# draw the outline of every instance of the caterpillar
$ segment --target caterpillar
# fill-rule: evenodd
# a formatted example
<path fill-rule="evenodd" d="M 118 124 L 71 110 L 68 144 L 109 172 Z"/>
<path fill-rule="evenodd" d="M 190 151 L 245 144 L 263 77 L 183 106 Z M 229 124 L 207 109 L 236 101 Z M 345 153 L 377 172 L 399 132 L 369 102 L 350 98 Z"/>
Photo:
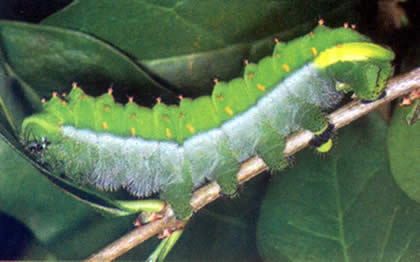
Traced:
<path fill-rule="evenodd" d="M 217 181 L 223 193 L 232 194 L 237 188 L 236 174 L 242 162 L 251 157 L 259 155 L 270 168 L 283 170 L 288 164 L 282 153 L 284 149 L 286 137 L 302 129 L 309 130 L 317 134 L 312 142 L 321 152 L 329 151 L 333 125 L 329 125 L 324 112 L 334 109 L 341 101 L 345 93 L 354 92 L 360 100 L 372 101 L 380 96 L 392 71 L 393 52 L 371 42 L 369 38 L 347 27 L 331 29 L 320 23 L 311 33 L 288 42 L 277 42 L 272 55 L 264 58 L 257 63 L 246 63 L 243 76 L 227 82 L 219 81 L 215 84 L 212 94 L 194 99 L 180 97 L 180 105 L 166 105 L 159 101 L 151 108 L 139 106 L 131 99 L 124 105 L 115 102 L 111 91 L 96 98 L 87 95 L 75 84 L 69 94 L 63 98 L 54 93 L 51 99 L 43 104 L 42 111 L 26 118 L 22 124 L 22 137 L 28 149 L 41 163 L 79 183 L 90 183 L 101 189 L 112 190 L 122 188 L 139 197 L 147 197 L 157 193 L 170 204 L 178 218 L 187 219 L 192 213 L 189 201 L 193 190 L 208 181 Z"/>

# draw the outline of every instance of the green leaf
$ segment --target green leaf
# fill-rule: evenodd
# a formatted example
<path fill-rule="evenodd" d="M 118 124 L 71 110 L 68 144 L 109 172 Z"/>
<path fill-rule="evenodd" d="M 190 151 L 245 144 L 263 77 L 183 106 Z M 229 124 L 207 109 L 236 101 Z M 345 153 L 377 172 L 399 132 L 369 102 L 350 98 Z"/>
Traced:
<path fill-rule="evenodd" d="M 1 118 L 0 122 L 10 127 L 9 132 L 13 132 L 15 134 L 20 134 L 20 126 L 26 116 L 33 110 L 30 104 L 23 101 L 22 97 L 24 96 L 22 90 L 17 82 L 14 78 L 5 76 L 6 77 L 0 77 L 0 114 Z"/>
<path fill-rule="evenodd" d="M 85 211 L 86 207 L 79 202 L 74 200 L 55 187 L 46 179 L 35 170 L 28 162 L 24 160 L 0 139 L 0 175 L 0 204 L 0 209 L 4 212 L 17 218 L 28 226 L 40 240 L 47 241 L 52 238 L 56 230 L 63 225 L 71 225 L 75 219 Z M 57 207 L 63 206 L 69 202 L 73 204 L 71 209 L 66 208 L 57 213 Z M 56 213 L 55 217 L 50 215 Z"/>
<path fill-rule="evenodd" d="M 193 0 L 179 1 L 122 0 L 116 5 L 114 1 L 106 0 L 102 1 L 88 0 L 75 1 L 65 9 L 43 20 L 43 24 L 64 27 L 91 33 L 111 43 L 139 59 L 153 59 L 202 52 L 220 48 L 236 43 L 252 42 L 271 35 L 285 29 L 289 29 L 312 20 L 316 17 L 333 12 L 347 5 L 350 1 L 328 1 L 307 5 L 303 13 L 301 7 L 307 2 L 302 0 L 290 2 L 265 0 L 259 1 L 240 0 L 226 1 L 221 0 L 205 1 L 197 1 Z"/>
<path fill-rule="evenodd" d="M 97 94 L 103 93 L 111 86 L 124 94 L 123 97 L 136 94 L 137 98 L 146 103 L 155 103 L 154 99 L 159 96 L 168 101 L 174 101 L 172 93 L 155 81 L 140 67 L 127 56 L 111 46 L 89 35 L 80 32 L 54 27 L 2 21 L 0 25 L 0 44 L 4 58 L 3 65 L 6 69 L 8 74 L 29 85 L 42 97 L 48 97 L 53 91 L 61 93 L 70 90 L 72 82 L 77 82 L 89 93 Z"/>
<path fill-rule="evenodd" d="M 25 89 L 22 89 L 18 82 L 12 77 L 5 75 L 1 75 L 0 71 L 0 139 L 2 139 L 13 148 L 23 151 L 23 147 L 20 142 L 19 136 L 20 132 L 20 126 L 24 118 L 29 112 L 33 110 L 34 105 L 28 102 L 27 97 L 28 99 L 27 92 L 25 95 Z M 28 94 L 32 96 L 32 93 Z"/>
<path fill-rule="evenodd" d="M 406 117 L 412 108 L 408 107 L 398 107 L 394 113 L 391 123 L 390 129 L 387 140 L 391 171 L 394 178 L 397 183 L 408 196 L 419 203 L 420 203 L 420 125 L 419 121 L 410 126 L 407 124 Z"/>
<path fill-rule="evenodd" d="M 92 0 L 74 1 L 65 9 L 45 19 L 42 23 L 77 30 L 91 34 L 117 47 L 148 66 L 151 70 L 169 82 L 181 88 L 183 95 L 201 95 L 210 91 L 215 77 L 226 80 L 239 76 L 243 68 L 243 60 L 255 61 L 272 52 L 275 37 L 281 40 L 290 40 L 311 30 L 319 18 L 324 18 L 330 26 L 341 25 L 345 22 L 358 22 L 358 12 L 355 8 L 359 1 L 350 0 L 313 2 L 309 4 L 303 0 L 296 1 L 248 0 L 176 1 L 120 0 L 117 5 L 113 0 L 98 1 Z"/>
<path fill-rule="evenodd" d="M 132 227 L 131 223 L 135 219 L 131 217 L 118 217 L 114 218 L 101 216 L 95 209 L 76 200 L 52 184 L 19 155 L 0 139 L 0 211 L 16 218 L 27 226 L 33 233 L 38 240 L 57 256 L 66 259 L 82 259 L 101 248 L 111 241 L 116 239 Z"/>
<path fill-rule="evenodd" d="M 393 181 L 388 169 L 386 146 L 383 142 L 386 138 L 386 126 L 382 120 L 371 117 L 368 122 L 357 122 L 340 131 L 340 136 L 333 152 L 323 159 L 316 159 L 308 150 L 297 157 L 297 166 L 286 174 L 275 176 L 262 205 L 257 234 L 259 249 L 264 261 L 418 261 L 420 257 L 420 209 L 400 191 Z"/>

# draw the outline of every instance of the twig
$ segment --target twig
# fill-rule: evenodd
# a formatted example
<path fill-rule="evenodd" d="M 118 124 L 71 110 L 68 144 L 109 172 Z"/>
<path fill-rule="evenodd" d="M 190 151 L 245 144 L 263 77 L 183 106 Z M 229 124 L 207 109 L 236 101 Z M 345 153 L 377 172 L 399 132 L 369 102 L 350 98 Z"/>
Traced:
<path fill-rule="evenodd" d="M 386 96 L 374 102 L 362 104 L 358 101 L 354 101 L 337 110 L 333 113 L 329 115 L 329 120 L 336 128 L 340 128 L 348 124 L 382 105 L 391 101 L 398 97 L 405 95 L 420 87 L 420 68 L 419 68 L 408 73 L 392 78 L 388 83 L 386 92 Z M 151 237 L 163 231 L 164 229 L 176 227 L 178 222 L 172 214 L 168 214 L 164 218 L 133 230 L 121 238 L 90 257 L 85 261 L 110 261 L 122 255 Z M 217 199 L 220 195 L 220 187 L 215 181 L 194 192 L 193 196 L 190 203 L 194 211 L 197 211 L 211 202 Z M 251 179 L 269 168 L 259 157 L 254 157 L 249 159 L 241 165 L 241 168 L 238 173 L 238 182 L 241 184 Z M 313 135 L 310 131 L 303 131 L 288 139 L 286 145 L 284 152 L 284 156 L 290 156 L 301 150 L 307 146 Z"/>

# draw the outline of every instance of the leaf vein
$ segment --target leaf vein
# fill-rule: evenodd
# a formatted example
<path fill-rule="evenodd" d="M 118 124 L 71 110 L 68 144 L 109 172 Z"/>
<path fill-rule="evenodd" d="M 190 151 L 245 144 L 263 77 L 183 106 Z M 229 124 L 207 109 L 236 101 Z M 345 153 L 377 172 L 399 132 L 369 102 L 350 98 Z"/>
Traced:
<path fill-rule="evenodd" d="M 292 227 L 293 227 L 302 232 L 314 235 L 314 236 L 331 240 L 335 241 L 339 241 L 339 239 L 333 236 L 328 235 L 324 234 L 314 231 L 311 230 L 306 228 L 300 227 L 299 226 L 294 224 L 290 222 L 286 223 Z"/>

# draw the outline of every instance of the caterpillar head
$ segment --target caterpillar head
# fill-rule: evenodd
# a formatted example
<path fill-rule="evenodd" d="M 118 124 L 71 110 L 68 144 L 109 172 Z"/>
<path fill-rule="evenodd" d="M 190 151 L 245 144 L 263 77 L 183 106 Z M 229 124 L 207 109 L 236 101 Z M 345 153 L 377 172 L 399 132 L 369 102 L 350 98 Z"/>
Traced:
<path fill-rule="evenodd" d="M 395 56 L 392 51 L 372 43 L 358 42 L 337 45 L 322 52 L 314 61 L 315 67 L 327 70 L 328 74 L 339 82 L 351 86 L 352 91 L 357 95 L 359 99 L 369 101 L 376 100 L 382 93 L 386 85 L 386 81 L 392 73 L 392 67 L 391 62 Z"/>
<path fill-rule="evenodd" d="M 23 122 L 21 128 L 22 132 L 23 142 L 26 146 L 29 152 L 34 153 L 41 153 L 51 144 L 56 144 L 61 139 L 60 132 L 62 125 L 72 117 L 71 111 L 68 107 L 68 101 L 60 98 L 56 92 L 53 92 L 51 98 L 47 103 L 44 98 L 42 101 L 44 110 L 27 118 Z M 74 85 L 74 89 L 78 89 L 76 93 L 80 95 L 81 90 Z"/>
<path fill-rule="evenodd" d="M 22 125 L 22 131 L 24 143 L 29 153 L 35 154 L 39 154 L 44 152 L 50 144 L 56 142 L 59 133 L 60 127 L 57 123 L 59 121 L 52 121 L 51 117 L 55 117 L 50 115 L 44 114 L 38 114 L 25 119 Z"/>
<path fill-rule="evenodd" d="M 44 152 L 44 151 L 51 143 L 47 138 L 43 137 L 42 136 L 41 141 L 29 141 L 31 142 L 27 143 L 26 148 L 31 154 L 40 154 Z"/>

